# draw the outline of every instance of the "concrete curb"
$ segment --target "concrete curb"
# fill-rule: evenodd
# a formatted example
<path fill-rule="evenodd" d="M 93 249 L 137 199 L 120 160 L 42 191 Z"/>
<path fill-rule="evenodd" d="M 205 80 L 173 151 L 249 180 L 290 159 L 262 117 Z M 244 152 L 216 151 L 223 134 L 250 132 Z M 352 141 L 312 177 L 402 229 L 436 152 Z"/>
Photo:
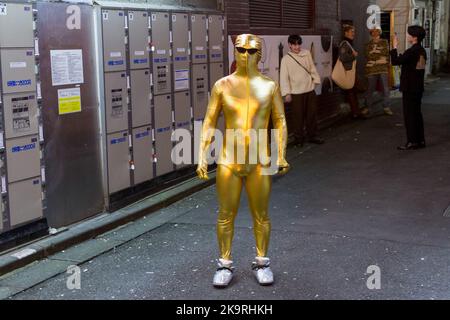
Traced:
<path fill-rule="evenodd" d="M 153 195 L 122 209 L 109 214 L 105 214 L 92 218 L 68 228 L 57 234 L 48 236 L 42 239 L 7 253 L 0 256 L 0 277 L 15 270 L 30 264 L 35 261 L 43 259 L 82 242 L 86 241 L 113 230 L 126 224 L 137 220 L 147 215 L 176 202 L 215 183 L 215 172 L 210 174 L 210 181 L 201 181 L 196 177 Z"/>

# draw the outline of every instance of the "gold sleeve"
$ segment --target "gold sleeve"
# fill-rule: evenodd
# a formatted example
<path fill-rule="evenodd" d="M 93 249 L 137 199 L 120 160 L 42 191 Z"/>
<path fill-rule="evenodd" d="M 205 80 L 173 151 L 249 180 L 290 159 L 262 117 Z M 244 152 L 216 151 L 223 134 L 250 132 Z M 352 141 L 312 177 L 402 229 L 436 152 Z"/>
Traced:
<path fill-rule="evenodd" d="M 219 116 L 222 110 L 221 94 L 217 83 L 213 88 L 211 93 L 211 97 L 208 105 L 206 115 L 204 121 L 200 140 L 199 157 L 199 166 L 207 165 L 207 157 L 206 153 L 208 149 L 212 142 L 212 139 L 215 133 Z"/>
<path fill-rule="evenodd" d="M 272 107 L 272 120 L 274 129 L 278 130 L 277 137 L 276 137 L 278 145 L 278 156 L 277 165 L 282 168 L 289 166 L 286 160 L 286 152 L 288 135 L 286 117 L 285 119 L 284 105 L 281 94 L 279 85 L 277 85 L 274 92 L 273 96 Z"/>

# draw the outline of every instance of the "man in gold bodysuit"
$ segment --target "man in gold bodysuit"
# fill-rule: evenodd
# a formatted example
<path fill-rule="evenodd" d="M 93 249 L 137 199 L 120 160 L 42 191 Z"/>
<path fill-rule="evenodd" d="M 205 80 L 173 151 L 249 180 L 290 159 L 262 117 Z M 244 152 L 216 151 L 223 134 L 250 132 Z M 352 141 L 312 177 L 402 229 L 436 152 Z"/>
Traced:
<path fill-rule="evenodd" d="M 208 171 L 207 152 L 212 140 L 219 116 L 223 111 L 225 119 L 225 126 L 227 133 L 231 130 L 238 130 L 245 133 L 242 139 L 233 139 L 231 144 L 226 134 L 217 169 L 217 189 L 219 204 L 219 214 L 217 226 L 217 233 L 220 252 L 219 267 L 214 277 L 213 284 L 217 287 L 226 287 L 231 282 L 234 268 L 231 258 L 231 251 L 234 232 L 234 221 L 238 211 L 242 189 L 245 185 L 254 224 L 254 233 L 256 240 L 257 256 L 253 265 L 253 270 L 258 282 L 262 285 L 269 285 L 273 283 L 273 274 L 270 268 L 270 260 L 267 256 L 271 227 L 268 210 L 272 178 L 265 171 L 267 166 L 260 161 L 254 162 L 250 161 L 255 143 L 261 148 L 268 147 L 259 145 L 266 143 L 261 141 L 260 135 L 250 137 L 249 131 L 267 130 L 271 118 L 275 129 L 278 148 L 276 166 L 278 174 L 286 174 L 290 167 L 285 158 L 287 139 L 287 129 L 283 103 L 278 83 L 262 75 L 258 70 L 258 66 L 262 53 L 261 39 L 253 35 L 245 34 L 237 37 L 235 48 L 235 55 L 237 67 L 236 72 L 216 82 L 213 88 L 202 131 L 197 173 L 201 179 L 208 180 Z M 246 161 L 240 162 L 229 154 L 240 148 L 244 150 Z"/>

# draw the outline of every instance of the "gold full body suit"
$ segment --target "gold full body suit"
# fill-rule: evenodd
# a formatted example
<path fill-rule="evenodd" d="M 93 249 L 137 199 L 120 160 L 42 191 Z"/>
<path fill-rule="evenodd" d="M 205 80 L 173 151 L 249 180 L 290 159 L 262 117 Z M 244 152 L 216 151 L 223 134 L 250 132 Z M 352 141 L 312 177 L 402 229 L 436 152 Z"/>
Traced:
<path fill-rule="evenodd" d="M 201 179 L 207 180 L 207 152 L 212 140 L 220 113 L 224 112 L 225 124 L 225 129 L 239 129 L 245 132 L 251 129 L 269 129 L 269 122 L 272 117 L 273 128 L 278 130 L 277 139 L 278 146 L 277 165 L 279 174 L 285 174 L 290 168 L 285 158 L 287 139 L 287 129 L 283 103 L 279 87 L 277 83 L 261 74 L 257 68 L 262 54 L 262 46 L 261 39 L 253 35 L 245 34 L 237 37 L 235 49 L 235 56 L 237 67 L 236 72 L 216 82 L 213 88 L 202 131 L 199 157 L 198 174 Z M 258 162 L 250 164 L 248 155 L 250 151 L 250 144 L 254 142 L 247 135 L 242 140 L 233 140 L 234 148 L 243 147 L 246 153 L 246 161 L 242 163 L 228 159 L 226 147 L 227 143 L 225 134 L 221 157 L 217 170 L 217 191 L 219 203 L 219 214 L 217 226 L 217 233 L 221 259 L 231 260 L 231 251 L 234 232 L 234 221 L 238 211 L 242 189 L 244 185 L 247 192 L 254 225 L 254 232 L 258 257 L 267 257 L 271 228 L 268 210 L 272 179 L 270 175 L 263 174 L 264 166 Z"/>

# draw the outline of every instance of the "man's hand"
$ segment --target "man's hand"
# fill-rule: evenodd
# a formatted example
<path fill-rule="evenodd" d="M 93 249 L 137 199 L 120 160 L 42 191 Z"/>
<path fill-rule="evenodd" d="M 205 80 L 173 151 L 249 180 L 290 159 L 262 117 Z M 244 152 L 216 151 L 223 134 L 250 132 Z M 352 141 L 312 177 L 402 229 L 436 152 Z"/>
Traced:
<path fill-rule="evenodd" d="M 397 35 L 396 33 L 393 37 L 393 47 L 394 49 L 398 49 L 399 40 Z"/>
<path fill-rule="evenodd" d="M 354 57 L 358 57 L 358 55 L 359 55 L 357 51 L 353 50 L 353 55 Z"/>
<path fill-rule="evenodd" d="M 288 173 L 290 169 L 290 165 L 286 162 L 288 161 L 282 160 L 278 165 L 278 174 L 280 175 L 284 175 Z"/>
<path fill-rule="evenodd" d="M 292 97 L 289 93 L 288 95 L 286 95 L 284 99 L 285 103 L 291 103 L 292 101 Z"/>
<path fill-rule="evenodd" d="M 209 180 L 208 173 L 208 166 L 207 164 L 205 165 L 199 165 L 196 172 L 198 176 L 201 180 Z"/>

